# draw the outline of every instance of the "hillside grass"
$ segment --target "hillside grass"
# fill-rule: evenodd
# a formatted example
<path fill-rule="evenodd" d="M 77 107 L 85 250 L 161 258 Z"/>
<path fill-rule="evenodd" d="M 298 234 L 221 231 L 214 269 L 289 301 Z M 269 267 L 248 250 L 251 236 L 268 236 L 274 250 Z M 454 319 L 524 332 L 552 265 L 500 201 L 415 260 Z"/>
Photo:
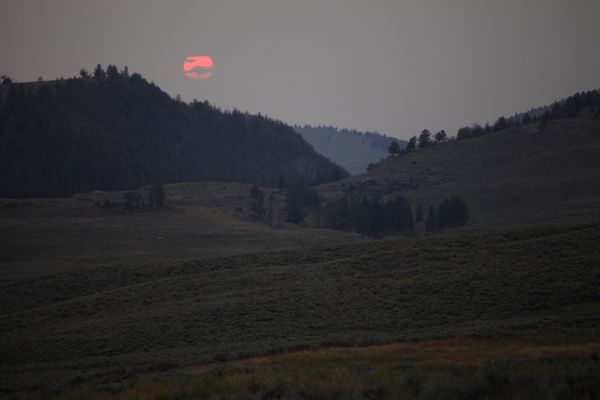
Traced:
<path fill-rule="evenodd" d="M 249 209 L 251 185 L 210 182 L 165 185 L 167 197 L 167 208 L 126 215 L 121 209 L 123 192 L 96 192 L 77 195 L 68 199 L 30 199 L 24 200 L 0 199 L 0 279 L 26 278 L 66 271 L 86 269 L 103 266 L 153 264 L 168 263 L 232 255 L 339 244 L 363 240 L 358 234 L 310 229 L 285 223 L 284 208 L 285 192 L 274 189 L 263 189 L 267 195 L 275 195 L 275 218 L 272 226 L 245 218 Z M 106 199 L 113 205 L 106 210 L 100 206 Z"/>
<path fill-rule="evenodd" d="M 153 369 L 174 369 L 265 354 L 322 347 L 363 345 L 454 337 L 509 339 L 535 334 L 579 340 L 597 339 L 600 325 L 599 301 L 600 225 L 541 227 L 405 239 L 371 241 L 326 247 L 239 255 L 182 262 L 88 268 L 45 276 L 0 281 L 0 316 L 3 328 L 0 337 L 2 355 L 0 385 L 6 393 L 67 388 L 75 382 L 91 385 L 131 379 Z"/>
<path fill-rule="evenodd" d="M 469 207 L 471 217 L 469 226 L 487 229 L 493 227 L 538 224 L 564 224 L 583 223 L 600 220 L 600 121 L 585 119 L 552 120 L 542 129 L 536 124 L 525 125 L 470 139 L 433 145 L 419 151 L 386 158 L 369 173 L 320 186 L 319 193 L 324 199 L 336 199 L 348 193 L 363 192 L 392 197 L 398 195 L 406 197 L 415 208 L 420 203 L 426 211 L 430 204 L 436 206 L 446 197 L 457 195 L 463 198 Z M 409 183 L 410 189 L 401 186 Z"/>
<path fill-rule="evenodd" d="M 493 399 L 538 398 L 554 399 L 573 398 L 596 398 L 600 393 L 600 341 L 567 341 L 547 338 L 493 339 L 458 338 L 443 340 L 391 344 L 379 346 L 327 348 L 260 357 L 237 361 L 216 363 L 197 368 L 145 374 L 130 380 L 122 380 L 113 386 L 77 384 L 58 392 L 55 398 L 68 399 L 104 399 L 109 398 L 122 400 L 145 399 L 270 399 L 274 398 L 349 399 L 396 398 L 411 399 L 465 399 L 482 398 Z"/>

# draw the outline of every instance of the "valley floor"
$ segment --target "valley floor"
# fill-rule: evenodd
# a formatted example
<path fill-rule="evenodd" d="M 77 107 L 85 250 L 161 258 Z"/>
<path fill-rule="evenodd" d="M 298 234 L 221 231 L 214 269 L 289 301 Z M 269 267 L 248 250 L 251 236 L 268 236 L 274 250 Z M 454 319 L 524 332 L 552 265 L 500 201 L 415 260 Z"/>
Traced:
<path fill-rule="evenodd" d="M 340 386 L 340 392 L 370 398 L 362 389 L 379 388 L 392 395 L 397 385 L 386 386 L 387 379 L 396 379 L 393 364 L 377 361 L 386 354 L 399 354 L 397 363 L 424 374 L 419 380 L 425 394 L 440 379 L 456 384 L 473 373 L 485 382 L 488 358 L 494 375 L 506 380 L 504 373 L 539 371 L 560 375 L 557 382 L 568 382 L 571 368 L 577 382 L 588 382 L 587 374 L 597 374 L 596 356 L 600 324 L 600 247 L 600 224 L 570 226 L 541 227 L 416 238 L 357 242 L 318 248 L 254 253 L 154 265 L 97 267 L 36 277 L 0 280 L 1 358 L 0 386 L 6 398 L 42 391 L 42 397 L 71 390 L 102 390 L 125 396 L 124 389 L 144 392 L 142 377 L 150 371 L 167 370 L 165 378 L 182 373 L 185 380 L 204 382 L 203 374 L 188 368 L 218 362 L 217 370 L 245 365 L 227 361 L 301 349 L 414 342 L 422 344 L 373 348 L 373 360 L 365 368 L 384 368 L 373 387 L 360 385 L 361 379 L 348 375 L 349 381 L 359 380 L 358 387 Z M 331 381 L 327 374 L 341 374 L 371 351 L 350 349 L 316 352 L 332 370 L 322 377 L 313 378 L 309 369 L 294 372 L 295 356 L 248 361 L 263 365 L 290 359 L 290 369 L 277 367 L 276 385 L 282 393 L 271 398 L 302 396 L 293 374 L 303 374 L 318 387 Z M 496 342 L 466 340 L 461 346 L 475 346 L 462 357 L 449 341 L 434 342 L 446 338 L 487 338 Z M 276 373 L 261 367 L 238 378 L 245 383 Z M 207 385 L 231 386 L 232 396 L 247 383 L 236 388 L 227 382 L 240 374 L 236 372 Z M 480 357 L 484 367 L 467 367 L 486 346 L 492 347 Z M 189 390 L 179 381 L 164 384 L 177 392 Z M 505 348 L 521 348 L 514 358 L 504 360 Z M 417 359 L 406 358 L 413 345 L 421 354 Z M 537 356 L 543 353 L 556 360 L 547 365 Z M 349 351 L 350 363 L 339 359 L 339 353 Z M 402 383 L 412 375 L 399 374 Z M 260 397 L 270 398 L 260 389 Z M 171 393 L 163 398 L 179 398 Z M 370 381 L 371 371 L 363 378 Z"/>
<path fill-rule="evenodd" d="M 455 230 L 429 235 L 421 233 L 372 241 L 353 233 L 278 224 L 274 228 L 231 212 L 245 207 L 250 185 L 201 183 L 172 185 L 170 208 L 124 216 L 118 209 L 98 208 L 94 196 L 114 196 L 117 200 L 122 194 L 101 194 L 58 200 L 0 200 L 0 398 L 15 399 L 55 398 L 98 399 L 291 398 L 594 398 L 598 396 L 600 317 L 600 223 L 548 225 Z"/>

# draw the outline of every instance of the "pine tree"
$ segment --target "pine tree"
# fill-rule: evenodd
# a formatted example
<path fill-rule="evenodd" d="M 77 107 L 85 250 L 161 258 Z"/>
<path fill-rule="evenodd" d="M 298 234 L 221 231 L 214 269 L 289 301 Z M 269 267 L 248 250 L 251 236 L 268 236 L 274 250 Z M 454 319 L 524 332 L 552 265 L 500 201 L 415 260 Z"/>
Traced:
<path fill-rule="evenodd" d="M 105 78 L 105 73 L 101 65 L 102 64 L 97 64 L 97 65 L 94 70 L 94 78 L 99 81 Z"/>
<path fill-rule="evenodd" d="M 314 210 L 316 217 L 317 227 L 320 228 L 321 226 L 321 211 L 322 213 L 321 204 L 321 200 L 316 191 L 313 191 L 312 208 Z"/>
<path fill-rule="evenodd" d="M 163 208 L 165 205 L 165 193 L 162 184 L 156 184 L 151 187 L 148 196 L 148 200 L 151 206 L 159 208 Z"/>
<path fill-rule="evenodd" d="M 107 75 L 109 80 L 112 81 L 113 81 L 119 78 L 119 73 L 117 67 L 114 65 L 109 64 L 106 70 L 106 75 Z"/>
<path fill-rule="evenodd" d="M 437 224 L 436 212 L 433 206 L 430 206 L 428 212 L 425 222 L 425 228 L 426 232 L 434 232 L 436 228 Z"/>
<path fill-rule="evenodd" d="M 251 190 L 251 204 L 250 208 L 256 215 L 261 221 L 265 215 L 264 198 L 264 193 L 254 184 Z"/>
<path fill-rule="evenodd" d="M 507 119 L 503 116 L 497 120 L 493 127 L 494 132 L 497 132 L 505 129 L 509 127 L 509 124 Z"/>
<path fill-rule="evenodd" d="M 416 221 L 418 222 L 422 221 L 424 217 L 423 213 L 423 209 L 421 204 L 420 203 L 417 205 L 416 214 Z"/>
<path fill-rule="evenodd" d="M 297 224 L 304 221 L 305 214 L 301 202 L 301 200 L 295 190 L 288 190 L 287 195 L 287 209 L 288 213 L 287 217 L 287 221 L 291 223 Z"/>
<path fill-rule="evenodd" d="M 129 192 L 125 192 L 123 196 L 124 201 L 123 204 L 124 211 L 129 212 L 127 213 L 132 214 L 136 211 L 141 211 L 141 203 L 142 197 L 138 192 Z"/>
<path fill-rule="evenodd" d="M 435 142 L 438 143 L 446 142 L 448 140 L 447 137 L 447 136 L 444 130 L 441 130 L 435 134 Z"/>
<path fill-rule="evenodd" d="M 463 200 L 458 196 L 453 196 L 453 197 L 444 199 L 442 203 L 438 207 L 436 218 L 436 229 L 439 230 L 463 225 L 467 223 L 469 218 L 468 208 Z"/>
<path fill-rule="evenodd" d="M 274 211 L 274 195 L 270 193 L 268 200 L 267 220 L 267 221 L 269 225 L 273 225 Z"/>
<path fill-rule="evenodd" d="M 278 181 L 278 185 L 279 189 L 284 189 L 286 186 L 285 176 L 282 174 L 281 174 Z"/>
<path fill-rule="evenodd" d="M 414 136 L 410 138 L 408 143 L 406 147 L 406 151 L 408 152 L 412 152 L 416 151 L 417 142 L 417 138 L 418 137 Z"/>
<path fill-rule="evenodd" d="M 432 144 L 431 139 L 431 132 L 426 129 L 424 129 L 419 136 L 418 141 L 420 149 L 421 148 L 427 147 L 428 145 Z"/>

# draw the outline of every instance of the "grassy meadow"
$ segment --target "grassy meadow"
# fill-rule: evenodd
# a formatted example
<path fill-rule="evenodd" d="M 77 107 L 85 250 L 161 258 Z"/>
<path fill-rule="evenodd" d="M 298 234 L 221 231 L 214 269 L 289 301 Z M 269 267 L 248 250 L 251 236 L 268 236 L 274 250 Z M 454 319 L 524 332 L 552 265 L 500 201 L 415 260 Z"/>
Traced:
<path fill-rule="evenodd" d="M 84 398 L 129 400 L 140 399 L 212 399 L 233 398 L 256 399 L 296 398 L 301 399 L 471 399 L 476 398 L 499 399 L 530 398 L 558 399 L 571 398 L 597 398 L 600 394 L 600 341 L 567 343 L 547 338 L 530 338 L 517 340 L 456 338 L 452 339 L 362 347 L 341 347 L 302 351 L 247 359 L 239 361 L 215 363 L 200 368 L 148 374 L 111 386 L 76 386 L 57 393 L 55 398 L 74 399 Z"/>
<path fill-rule="evenodd" d="M 551 225 L 477 225 L 425 235 L 420 227 L 412 234 L 375 240 L 353 233 L 314 228 L 314 221 L 299 226 L 284 223 L 284 192 L 276 189 L 264 189 L 275 197 L 276 216 L 272 225 L 257 221 L 248 214 L 250 185 L 206 182 L 166 185 L 168 208 L 125 214 L 119 206 L 123 192 L 93 192 L 66 199 L 0 200 L 0 399 L 55 399 L 338 398 L 468 399 L 473 398 L 598 398 L 600 315 L 600 225 L 592 214 L 586 223 L 558 221 Z"/>
<path fill-rule="evenodd" d="M 283 225 L 275 229 L 213 207 L 174 200 L 170 209 L 128 216 L 112 210 L 80 210 L 75 197 L 21 216 L 22 207 L 4 207 L 2 245 L 22 244 L 10 250 L 11 258 L 2 260 L 3 275 L 0 281 L 1 354 L 0 396 L 7 398 L 221 398 L 377 398 L 381 397 L 444 398 L 434 382 L 447 382 L 448 393 L 455 393 L 463 381 L 482 391 L 489 372 L 517 379 L 506 396 L 528 390 L 517 376 L 538 373 L 539 390 L 546 390 L 548 376 L 555 376 L 561 389 L 569 382 L 568 367 L 573 366 L 576 382 L 588 382 L 587 376 L 597 374 L 598 364 L 594 362 L 600 323 L 600 247 L 600 227 L 597 223 L 481 230 L 458 230 L 440 234 L 370 240 L 353 234 Z M 539 361 L 547 351 L 501 358 L 503 346 L 542 346 L 548 339 L 558 350 L 549 350 L 552 362 Z M 493 349 L 473 364 L 459 352 L 447 362 L 439 355 L 453 351 L 450 339 L 463 340 L 468 355 L 482 346 Z M 327 368 L 310 367 L 285 352 L 316 351 L 315 365 L 323 363 Z M 410 358 L 411 345 L 418 347 L 419 359 Z M 165 236 L 163 248 L 155 238 Z M 419 390 L 409 389 L 417 379 Z M 364 347 L 387 344 L 393 347 Z"/>
<path fill-rule="evenodd" d="M 309 248 L 362 240 L 359 235 L 328 230 L 312 230 L 285 223 L 285 218 L 281 216 L 284 200 L 282 191 L 272 190 L 266 192 L 275 195 L 277 216 L 272 227 L 238 216 L 236 210 L 243 214 L 249 207 L 251 185 L 204 182 L 167 185 L 168 207 L 162 210 L 149 211 L 127 215 L 121 210 L 123 192 L 97 192 L 78 195 L 68 199 L 30 199 L 24 200 L 0 199 L 0 279 L 15 279 L 45 275 L 63 271 L 76 271 L 102 266 L 156 264 L 222 256 L 297 248 Z M 106 201 L 112 205 L 108 209 L 100 206 Z"/>

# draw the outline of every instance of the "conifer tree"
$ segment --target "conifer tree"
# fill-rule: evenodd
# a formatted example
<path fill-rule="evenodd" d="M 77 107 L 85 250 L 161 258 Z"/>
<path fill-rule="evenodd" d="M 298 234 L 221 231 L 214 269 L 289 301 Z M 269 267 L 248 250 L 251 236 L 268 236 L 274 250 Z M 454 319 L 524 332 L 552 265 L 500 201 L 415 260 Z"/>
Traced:
<path fill-rule="evenodd" d="M 417 138 L 418 137 L 414 136 L 410 138 L 408 143 L 406 147 L 406 151 L 408 152 L 412 152 L 416 151 L 417 143 Z"/>
<path fill-rule="evenodd" d="M 417 206 L 415 219 L 416 219 L 417 223 L 418 222 L 422 221 L 424 217 L 423 213 L 423 209 L 421 204 L 419 203 Z"/>
<path fill-rule="evenodd" d="M 163 208 L 165 205 L 165 193 L 162 184 L 156 184 L 151 187 L 148 196 L 148 200 L 151 206 L 159 208 Z"/>
<path fill-rule="evenodd" d="M 436 212 L 433 206 L 430 206 L 427 215 L 425 222 L 425 228 L 426 232 L 434 232 L 436 228 L 437 224 Z"/>
<path fill-rule="evenodd" d="M 418 141 L 419 147 L 422 148 L 426 147 L 432 144 L 431 139 L 431 133 L 428 129 L 424 129 L 419 136 Z"/>

